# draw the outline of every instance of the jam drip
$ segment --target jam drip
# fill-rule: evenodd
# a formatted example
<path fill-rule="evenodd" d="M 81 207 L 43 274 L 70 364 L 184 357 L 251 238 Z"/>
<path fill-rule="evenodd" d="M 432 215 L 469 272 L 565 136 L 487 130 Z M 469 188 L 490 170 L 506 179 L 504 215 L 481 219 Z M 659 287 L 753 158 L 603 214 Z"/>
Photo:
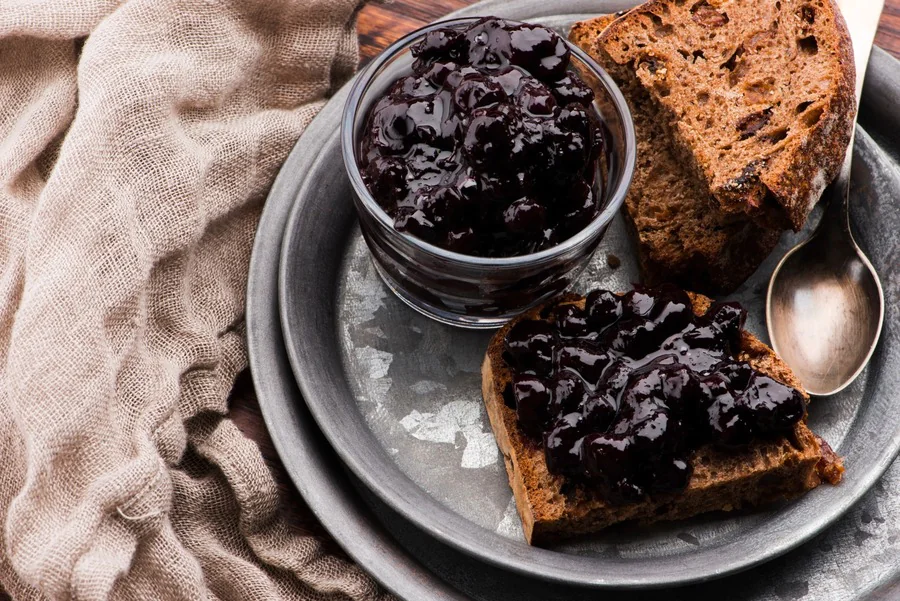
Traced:
<path fill-rule="evenodd" d="M 518 256 L 553 247 L 583 229 L 597 216 L 600 208 L 598 162 L 604 143 L 596 115 L 592 112 L 593 90 L 576 74 L 568 71 L 571 53 L 562 38 L 545 27 L 514 23 L 488 17 L 464 29 L 445 28 L 432 31 L 410 49 L 415 60 L 412 75 L 397 80 L 371 110 L 361 144 L 360 166 L 366 185 L 380 206 L 393 218 L 395 228 L 443 248 L 466 254 L 490 257 Z"/>
<path fill-rule="evenodd" d="M 542 442 L 549 471 L 588 483 L 607 503 L 620 504 L 639 501 L 649 494 L 682 491 L 692 475 L 691 452 L 710 442 L 725 449 L 739 449 L 758 439 L 788 435 L 807 412 L 803 394 L 753 369 L 748 363 L 736 359 L 746 312 L 736 303 L 714 304 L 704 316 L 695 316 L 689 295 L 673 286 L 652 289 L 640 287 L 621 297 L 604 290 L 589 294 L 584 309 L 570 303 L 557 306 L 551 321 L 521 321 L 511 328 L 505 339 L 506 358 L 514 374 L 509 402 L 515 407 L 521 429 L 531 438 Z"/>

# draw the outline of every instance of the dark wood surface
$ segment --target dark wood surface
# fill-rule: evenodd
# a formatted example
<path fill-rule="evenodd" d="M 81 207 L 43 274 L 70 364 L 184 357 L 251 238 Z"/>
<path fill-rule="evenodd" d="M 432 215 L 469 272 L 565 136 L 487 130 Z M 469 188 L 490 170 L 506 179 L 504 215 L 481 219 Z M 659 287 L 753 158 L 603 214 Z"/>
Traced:
<path fill-rule="evenodd" d="M 472 3 L 470 0 L 386 0 L 386 2 L 369 4 L 359 12 L 358 26 L 361 60 L 366 62 L 399 37 L 452 11 Z M 231 416 L 245 435 L 257 442 L 277 481 L 282 492 L 283 506 L 286 516 L 298 532 L 312 533 L 321 536 L 325 533 L 312 516 L 293 486 L 279 460 L 266 429 L 248 377 L 244 376 L 238 382 L 231 404 Z M 887 0 L 876 44 L 900 58 L 900 0 Z M 8 601 L 8 597 L 0 589 L 0 601 Z"/>
<path fill-rule="evenodd" d="M 388 45 L 410 31 L 426 24 L 452 11 L 472 3 L 475 0 L 385 0 L 384 2 L 368 4 L 359 14 L 358 28 L 363 62 L 369 60 Z M 900 0 L 887 0 L 876 44 L 900 58 Z M 868 2 L 873 0 L 855 0 L 859 2 Z"/>

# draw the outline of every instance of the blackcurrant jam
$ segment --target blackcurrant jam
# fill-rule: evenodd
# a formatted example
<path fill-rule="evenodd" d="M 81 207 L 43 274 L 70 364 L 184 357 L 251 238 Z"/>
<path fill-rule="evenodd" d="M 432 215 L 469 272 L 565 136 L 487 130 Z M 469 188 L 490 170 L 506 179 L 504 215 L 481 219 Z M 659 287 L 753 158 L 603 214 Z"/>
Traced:
<path fill-rule="evenodd" d="M 395 229 L 451 251 L 482 257 L 512 257 L 533 253 L 558 245 L 589 225 L 602 209 L 600 160 L 605 145 L 600 120 L 593 108 L 594 92 L 570 67 L 570 51 L 564 39 L 548 28 L 487 17 L 465 27 L 433 29 L 412 47 L 413 73 L 394 82 L 369 112 L 360 145 L 359 162 L 364 182 L 379 205 L 392 217 Z"/>
<path fill-rule="evenodd" d="M 638 287 L 621 297 L 608 291 L 591 292 L 583 308 L 571 303 L 555 307 L 547 321 L 518 321 L 505 337 L 506 357 L 514 376 L 509 404 L 515 407 L 522 432 L 543 445 L 549 471 L 586 483 L 605 500 L 615 505 L 640 501 L 647 495 L 683 491 L 692 476 L 691 453 L 709 443 L 728 449 L 739 449 L 758 439 L 787 436 L 806 413 L 806 399 L 799 391 L 774 380 L 737 359 L 746 313 L 737 303 L 714 304 L 703 316 L 696 315 L 689 295 L 673 286 L 654 288 Z"/>

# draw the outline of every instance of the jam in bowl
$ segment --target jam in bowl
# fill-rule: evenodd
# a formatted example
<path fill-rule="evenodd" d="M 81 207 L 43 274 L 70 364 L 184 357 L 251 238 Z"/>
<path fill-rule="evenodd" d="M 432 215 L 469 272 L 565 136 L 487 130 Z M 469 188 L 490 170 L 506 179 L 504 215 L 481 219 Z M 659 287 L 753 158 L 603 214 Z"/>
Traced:
<path fill-rule="evenodd" d="M 546 27 L 489 18 L 448 20 L 420 30 L 397 42 L 356 79 L 346 106 L 342 128 L 342 149 L 363 234 L 382 279 L 403 301 L 423 313 L 446 323 L 477 328 L 495 327 L 566 289 L 586 266 L 625 197 L 633 173 L 635 157 L 634 133 L 626 103 L 612 81 L 588 56 Z"/>

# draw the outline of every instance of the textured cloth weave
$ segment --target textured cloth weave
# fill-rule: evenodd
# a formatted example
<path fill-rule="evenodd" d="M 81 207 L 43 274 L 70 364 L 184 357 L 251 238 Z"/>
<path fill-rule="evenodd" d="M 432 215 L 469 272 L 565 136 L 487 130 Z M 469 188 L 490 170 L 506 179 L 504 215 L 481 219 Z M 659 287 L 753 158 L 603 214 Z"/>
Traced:
<path fill-rule="evenodd" d="M 1 0 L 0 7 L 0 412 L 0 515 L 3 519 L 0 583 L 17 599 L 135 600 L 369 600 L 386 598 L 360 569 L 324 551 L 319 541 L 291 530 L 279 515 L 276 487 L 258 449 L 227 418 L 227 399 L 237 374 L 246 367 L 243 317 L 247 268 L 256 225 L 268 189 L 282 161 L 327 96 L 353 72 L 358 57 L 353 22 L 358 0 Z"/>

